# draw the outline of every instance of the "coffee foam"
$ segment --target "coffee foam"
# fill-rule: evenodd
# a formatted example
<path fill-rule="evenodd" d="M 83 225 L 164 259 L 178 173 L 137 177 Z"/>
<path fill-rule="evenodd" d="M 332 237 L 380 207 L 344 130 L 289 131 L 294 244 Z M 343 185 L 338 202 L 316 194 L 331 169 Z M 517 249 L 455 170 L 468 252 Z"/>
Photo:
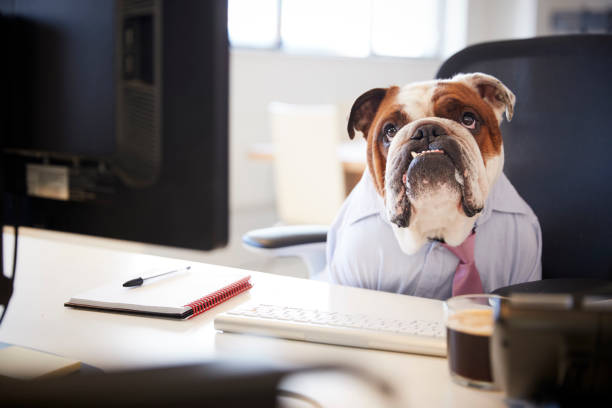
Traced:
<path fill-rule="evenodd" d="M 446 325 L 451 329 L 454 330 L 469 334 L 481 336 L 491 336 L 493 331 L 493 310 L 489 309 L 468 309 L 457 312 L 448 318 Z"/>

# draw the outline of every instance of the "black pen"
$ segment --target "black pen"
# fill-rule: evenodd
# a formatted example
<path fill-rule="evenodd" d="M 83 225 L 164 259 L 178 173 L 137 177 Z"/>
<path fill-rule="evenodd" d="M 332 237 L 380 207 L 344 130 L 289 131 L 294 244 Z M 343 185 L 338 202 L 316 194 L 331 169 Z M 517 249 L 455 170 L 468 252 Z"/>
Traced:
<path fill-rule="evenodd" d="M 141 277 L 130 280 L 124 283 L 123 282 L 123 287 L 130 287 L 141 286 L 144 282 L 146 280 L 159 277 L 165 275 L 177 272 L 189 270 L 192 266 L 187 266 L 187 267 L 179 269 L 173 270 L 156 275 L 143 278 Z"/>

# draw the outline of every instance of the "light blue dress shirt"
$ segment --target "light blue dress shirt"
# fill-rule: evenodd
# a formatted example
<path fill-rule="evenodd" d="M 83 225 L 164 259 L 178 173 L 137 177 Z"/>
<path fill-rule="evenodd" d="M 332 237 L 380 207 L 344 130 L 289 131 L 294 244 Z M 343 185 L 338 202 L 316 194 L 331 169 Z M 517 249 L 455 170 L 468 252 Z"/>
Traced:
<path fill-rule="evenodd" d="M 453 276 L 459 262 L 458 258 L 438 242 L 428 242 L 416 254 L 408 255 L 402 252 L 389 223 L 384 216 L 384 202 L 375 189 L 370 175 L 367 169 L 361 179 L 344 203 L 330 229 L 327 239 L 327 263 L 331 281 L 338 284 L 444 300 L 451 296 Z M 482 213 L 476 222 L 475 259 L 485 293 L 504 286 L 541 279 L 541 262 L 542 240 L 540 225 L 536 216 L 528 205 L 519 195 L 503 172 L 491 190 Z"/>

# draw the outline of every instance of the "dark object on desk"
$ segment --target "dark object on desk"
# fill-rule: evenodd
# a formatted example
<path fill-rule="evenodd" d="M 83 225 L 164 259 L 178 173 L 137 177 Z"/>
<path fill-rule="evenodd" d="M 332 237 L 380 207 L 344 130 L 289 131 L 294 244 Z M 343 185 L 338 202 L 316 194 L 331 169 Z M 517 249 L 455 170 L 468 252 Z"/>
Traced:
<path fill-rule="evenodd" d="M 514 293 L 533 294 L 541 294 L 562 293 L 569 294 L 592 293 L 604 293 L 612 296 L 612 281 L 597 279 L 583 279 L 561 278 L 559 279 L 549 279 L 523 283 L 508 286 L 497 289 L 491 293 L 503 296 L 509 296 Z"/>
<path fill-rule="evenodd" d="M 278 386 L 282 378 L 293 370 L 279 368 L 231 364 L 211 363 L 206 364 L 104 374 L 96 374 L 68 377 L 61 379 L 27 382 L 15 380 L 0 379 L 0 392 L 3 406 L 63 407 L 78 406 L 103 407 L 128 407 L 132 406 L 153 407 L 189 406 L 234 407 L 275 407 L 277 402 Z"/>
<path fill-rule="evenodd" d="M 283 381 L 294 375 L 311 375 L 315 377 L 325 372 L 336 372 L 363 381 L 360 385 L 369 384 L 371 390 L 388 402 L 394 399 L 395 393 L 385 381 L 359 369 L 327 365 L 306 367 L 280 366 L 265 363 L 228 361 L 218 362 L 213 363 L 100 374 L 95 374 L 66 377 L 62 379 L 34 381 L 27 382 L 0 378 L 0 393 L 2 406 L 63 407 L 79 406 L 98 407 L 189 407 L 197 406 L 233 408 L 270 408 L 278 406 L 279 398 L 298 400 L 301 406 L 321 407 L 315 399 L 289 389 L 283 389 Z"/>
<path fill-rule="evenodd" d="M 551 403 L 562 406 L 592 406 L 596 403 L 606 407 L 612 404 L 612 302 L 612 296 L 574 296 L 566 294 L 516 294 L 495 306 L 495 325 L 491 347 L 494 376 L 511 400 L 531 401 L 538 403 Z"/>
<path fill-rule="evenodd" d="M 226 245 L 228 235 L 228 67 L 227 2 L 223 0 L 146 1 L 136 0 L 0 0 L 0 47 L 2 54 L 0 87 L 0 133 L 2 137 L 2 163 L 5 173 L 4 196 L 19 197 L 19 214 L 12 208 L 5 207 L 5 223 L 157 244 L 206 250 Z"/>
<path fill-rule="evenodd" d="M 441 67 L 437 74 L 437 78 L 447 78 L 461 72 L 481 71 L 499 77 L 518 97 L 513 121 L 502 123 L 505 155 L 504 171 L 519 193 L 532 208 L 540 221 L 543 238 L 543 278 L 587 278 L 612 279 L 612 213 L 609 206 L 612 201 L 612 163 L 612 140 L 609 136 L 612 111 L 609 101 L 612 94 L 612 35 L 570 35 L 484 43 L 468 47 L 449 58 Z"/>

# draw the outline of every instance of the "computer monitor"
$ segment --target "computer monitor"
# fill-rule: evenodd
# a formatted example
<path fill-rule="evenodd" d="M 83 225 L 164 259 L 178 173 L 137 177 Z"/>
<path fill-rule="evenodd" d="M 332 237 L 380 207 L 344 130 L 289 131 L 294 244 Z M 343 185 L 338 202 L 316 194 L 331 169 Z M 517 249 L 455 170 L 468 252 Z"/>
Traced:
<path fill-rule="evenodd" d="M 226 0 L 180 0 L 0 0 L 2 60 L 1 86 L 5 92 L 0 107 L 5 215 L 4 223 L 186 248 L 209 250 L 226 244 L 228 237 L 228 52 Z"/>

